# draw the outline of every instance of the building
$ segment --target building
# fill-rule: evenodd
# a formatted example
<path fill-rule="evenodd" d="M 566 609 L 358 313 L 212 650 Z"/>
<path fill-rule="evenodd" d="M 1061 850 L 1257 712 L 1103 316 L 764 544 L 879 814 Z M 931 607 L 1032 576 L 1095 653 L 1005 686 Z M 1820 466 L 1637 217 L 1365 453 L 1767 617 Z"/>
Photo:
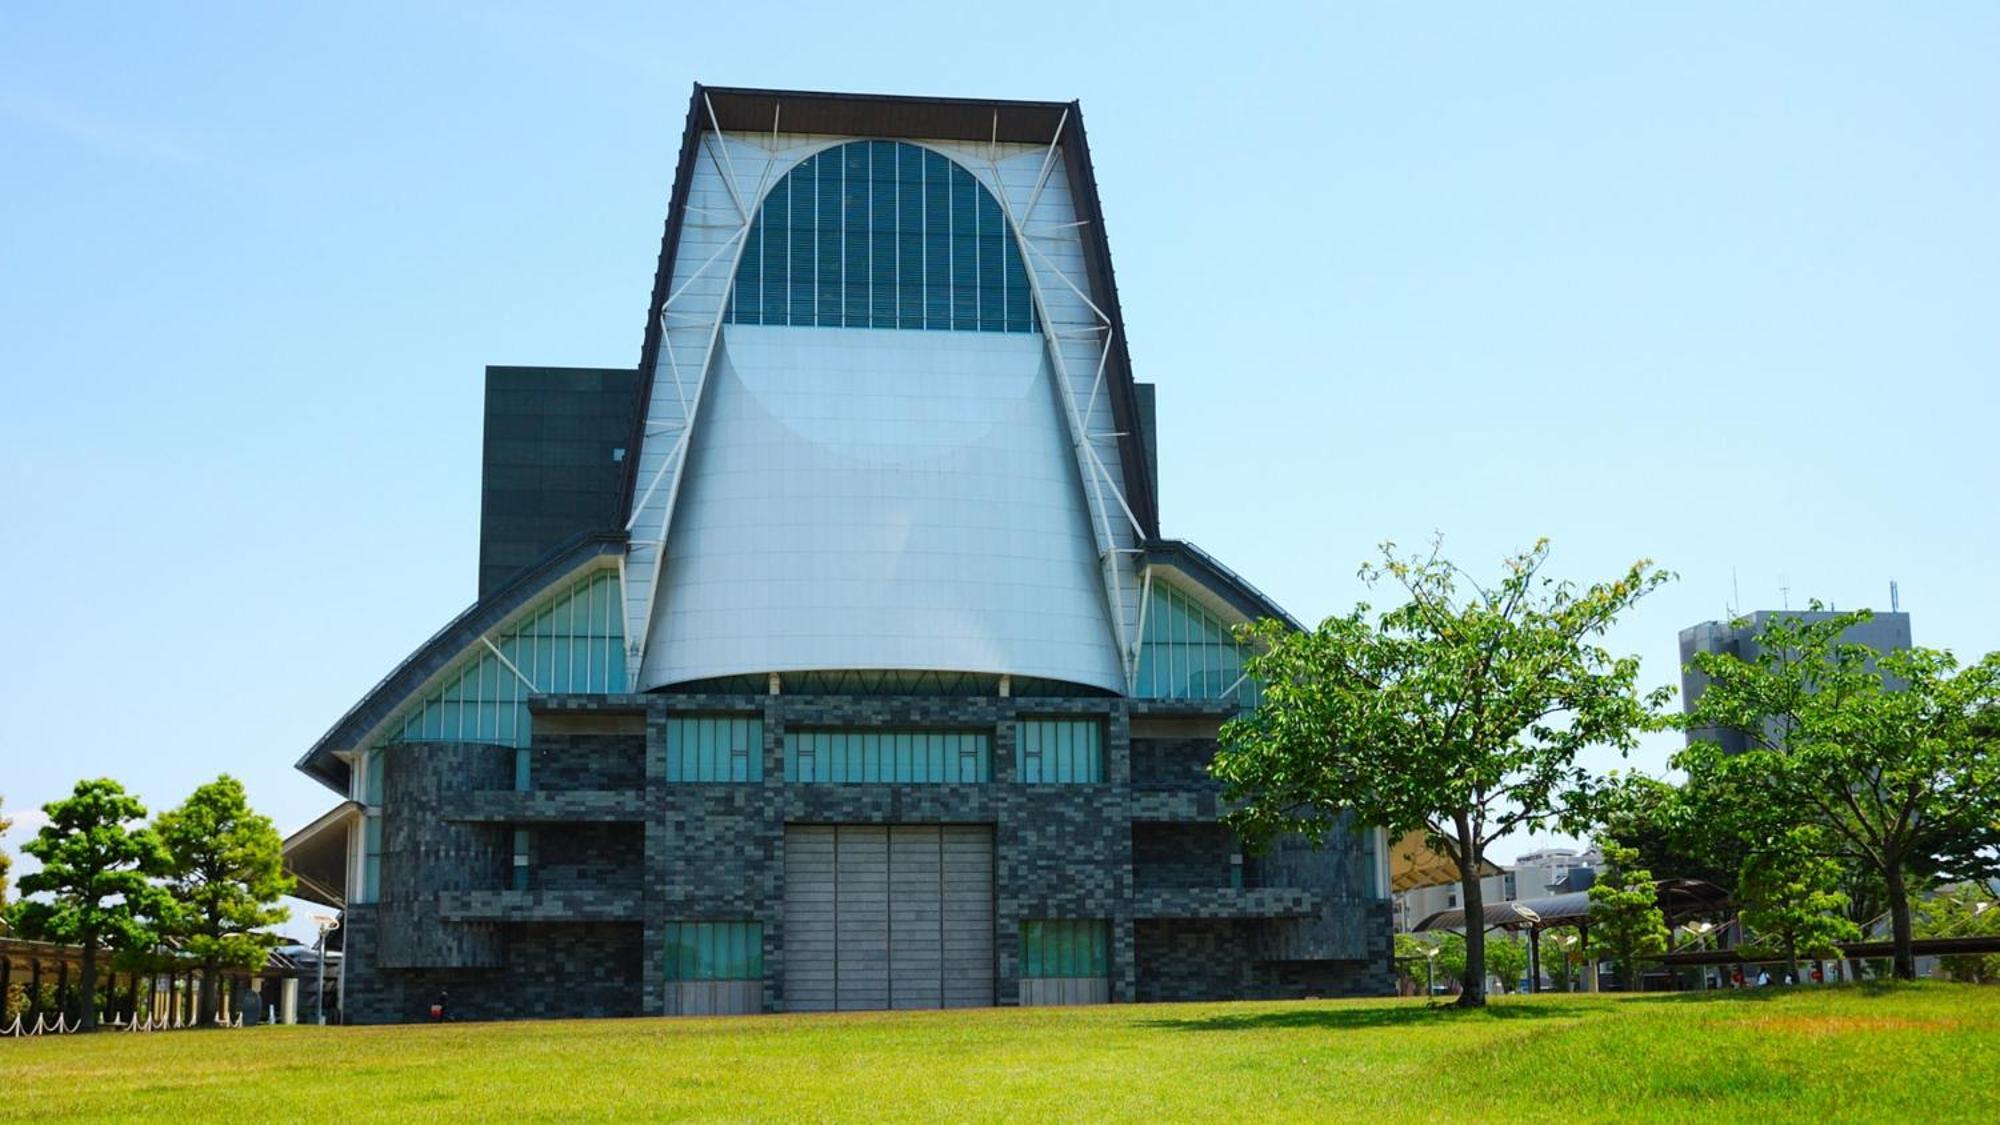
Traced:
<path fill-rule="evenodd" d="M 1536 899 L 1588 888 L 1604 861 L 1596 847 L 1585 850 L 1551 847 L 1524 853 L 1513 863 L 1481 878 L 1482 899 L 1486 905 Z M 1440 912 L 1461 908 L 1462 887 L 1455 880 L 1412 887 L 1395 894 L 1395 926 L 1399 932 L 1411 932 L 1425 919 Z"/>
<path fill-rule="evenodd" d="M 1691 713 L 1709 678 L 1694 668 L 1694 657 L 1701 653 L 1729 654 L 1747 662 L 1755 661 L 1760 650 L 1758 639 L 1772 619 L 1793 618 L 1807 624 L 1838 616 L 1835 611 L 1764 611 L 1757 611 L 1731 622 L 1709 621 L 1681 630 L 1679 637 L 1684 713 Z M 1856 623 L 1842 633 L 1842 643 L 1866 645 L 1880 654 L 1912 647 L 1910 615 L 1900 612 L 1877 613 L 1868 620 Z M 1726 753 L 1742 753 L 1747 747 L 1747 735 L 1742 731 L 1710 727 L 1690 727 L 1686 732 L 1686 743 L 1714 742 Z"/>
<path fill-rule="evenodd" d="M 479 599 L 397 667 L 304 755 L 298 766 L 345 800 L 286 844 L 303 886 L 344 910 L 343 1009 L 357 1023 L 418 1019 L 441 991 L 458 1018 L 819 1010 L 1391 993 L 1385 847 L 1373 828 L 1247 856 L 1218 820 L 1219 789 L 1204 773 L 1221 722 L 1255 697 L 1232 626 L 1285 613 L 1203 550 L 1160 534 L 1151 388 L 1134 380 L 1082 118 L 1076 104 L 860 96 L 696 87 L 689 106 L 638 369 L 488 369 Z"/>

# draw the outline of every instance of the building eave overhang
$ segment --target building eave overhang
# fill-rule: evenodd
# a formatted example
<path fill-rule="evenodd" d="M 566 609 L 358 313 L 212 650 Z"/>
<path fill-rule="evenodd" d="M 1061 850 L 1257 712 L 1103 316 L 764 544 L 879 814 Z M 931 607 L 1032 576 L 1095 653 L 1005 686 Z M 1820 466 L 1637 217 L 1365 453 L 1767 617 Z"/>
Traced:
<path fill-rule="evenodd" d="M 1294 631 L 1304 631 L 1304 626 L 1264 593 L 1191 542 L 1155 538 L 1145 545 L 1143 559 L 1145 565 L 1171 569 L 1184 574 L 1247 620 L 1277 619 Z"/>
<path fill-rule="evenodd" d="M 1075 205 L 1088 279 L 1111 322 L 1112 347 L 1105 366 L 1128 503 L 1145 539 L 1159 536 L 1158 518 L 1124 322 L 1079 103 L 857 94 L 696 85 L 691 94 L 643 338 L 637 405 L 619 508 L 629 519 L 637 490 L 637 473 L 661 339 L 661 322 L 702 134 L 710 131 L 799 133 L 891 139 L 981 141 L 1054 145 L 1062 153 Z"/>
<path fill-rule="evenodd" d="M 514 614 L 549 585 L 596 557 L 621 555 L 627 542 L 623 532 L 587 532 L 572 538 L 449 621 L 393 669 L 355 704 L 297 762 L 295 767 L 344 796 L 348 793 L 348 765 L 341 755 L 359 748 L 359 742 L 470 646 Z"/>
<path fill-rule="evenodd" d="M 281 851 L 286 869 L 296 879 L 295 897 L 337 908 L 344 908 L 345 900 L 347 832 L 363 808 L 356 802 L 346 799 L 282 841 Z M 331 867 L 324 863 L 331 856 Z"/>

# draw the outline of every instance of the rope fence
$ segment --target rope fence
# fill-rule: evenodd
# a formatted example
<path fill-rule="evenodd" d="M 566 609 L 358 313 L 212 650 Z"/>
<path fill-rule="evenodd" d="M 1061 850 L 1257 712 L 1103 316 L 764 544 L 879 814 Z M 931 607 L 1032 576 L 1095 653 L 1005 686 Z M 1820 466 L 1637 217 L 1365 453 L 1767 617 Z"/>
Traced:
<path fill-rule="evenodd" d="M 71 1019 L 62 1013 L 38 1013 L 31 1023 L 18 1012 L 9 1023 L 0 1026 L 0 1038 L 21 1038 L 48 1035 L 61 1035 L 79 1032 L 82 1028 L 81 1018 Z M 105 1031 L 143 1032 L 194 1029 L 197 1025 L 196 1021 L 181 1018 L 178 1014 L 171 1017 L 156 1017 L 149 1011 L 143 1019 L 110 1018 L 101 1020 L 98 1028 Z M 245 1026 L 243 1013 L 239 1012 L 233 1017 L 218 1016 L 211 1022 L 216 1028 L 239 1029 Z"/>

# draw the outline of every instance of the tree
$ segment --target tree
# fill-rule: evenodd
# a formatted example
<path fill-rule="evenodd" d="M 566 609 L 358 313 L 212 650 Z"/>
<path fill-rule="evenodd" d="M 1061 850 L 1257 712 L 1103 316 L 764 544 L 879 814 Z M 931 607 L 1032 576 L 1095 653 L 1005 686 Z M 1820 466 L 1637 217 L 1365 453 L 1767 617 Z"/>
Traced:
<path fill-rule="evenodd" d="M 262 929 L 283 922 L 289 914 L 277 901 L 292 890 L 295 882 L 283 869 L 282 841 L 270 819 L 251 810 L 241 782 L 226 774 L 196 789 L 180 807 L 160 813 L 153 826 L 168 856 L 163 873 L 174 903 L 163 918 L 165 932 L 180 939 L 187 959 L 201 970 L 201 991 L 196 1020 L 205 1027 L 214 1017 L 219 971 L 226 968 L 254 969 L 263 963 L 269 948 L 283 939 Z"/>
<path fill-rule="evenodd" d="M 1924 904 L 1917 929 L 1925 937 L 2000 937 L 2000 889 L 1967 882 L 1935 896 Z M 1939 964 L 1953 980 L 1970 983 L 1989 984 L 2000 983 L 2000 953 L 1942 955 Z"/>
<path fill-rule="evenodd" d="M 1529 968 L 1529 954 L 1527 946 L 1520 938 L 1510 935 L 1504 935 L 1486 945 L 1487 972 L 1498 979 L 1503 993 L 1512 993 Z"/>
<path fill-rule="evenodd" d="M 1628 990 L 1636 992 L 1640 987 L 1641 959 L 1666 951 L 1669 936 L 1657 899 L 1657 888 L 1650 872 L 1637 866 L 1638 853 L 1614 841 L 1608 839 L 1600 843 L 1608 867 L 1588 890 L 1592 928 L 1598 936 L 1599 947 L 1610 955 L 1624 972 Z"/>
<path fill-rule="evenodd" d="M 1843 874 L 1840 863 L 1817 853 L 1811 829 L 1795 829 L 1771 845 L 1756 852 L 1746 861 L 1740 878 L 1738 895 L 1744 924 L 1755 936 L 1751 950 L 1784 954 L 1794 983 L 1801 981 L 1800 958 L 1839 957 L 1838 942 L 1859 940 L 1861 930 L 1843 913 L 1848 899 L 1838 888 Z"/>
<path fill-rule="evenodd" d="M 1256 710 L 1227 724 L 1212 769 L 1237 807 L 1228 820 L 1252 848 L 1288 832 L 1318 843 L 1350 821 L 1384 826 L 1392 838 L 1417 828 L 1459 868 L 1465 916 L 1479 919 L 1484 905 L 1479 879 L 1489 843 L 1516 829 L 1535 830 L 1562 817 L 1568 794 L 1589 782 L 1575 758 L 1584 747 L 1603 745 L 1629 750 L 1667 696 L 1666 689 L 1639 696 L 1636 657 L 1615 658 L 1596 643 L 1622 612 L 1669 577 L 1643 560 L 1617 579 L 1581 590 L 1543 575 L 1549 544 L 1546 540 L 1507 560 L 1499 583 L 1483 587 L 1439 554 L 1398 558 L 1393 544 L 1382 545 L 1382 563 L 1362 567 L 1363 581 L 1397 583 L 1408 600 L 1371 621 L 1367 604 L 1301 633 L 1269 620 L 1242 631 L 1258 648 L 1245 667 L 1264 687 Z M 1466 933 L 1469 967 L 1460 1005 L 1484 1003 L 1485 937 L 1476 924 Z"/>
<path fill-rule="evenodd" d="M 1694 787 L 1683 787 L 1638 773 L 1613 774 L 1609 783 L 1592 791 L 1592 818 L 1600 833 L 1638 852 L 1637 864 L 1661 877 L 1701 879 L 1732 895 L 1751 844 L 1739 825 L 1715 812 L 1716 799 Z"/>
<path fill-rule="evenodd" d="M 1420 934 L 1395 934 L 1395 950 L 1398 957 L 1414 959 L 1407 970 L 1414 980 L 1421 980 L 1425 988 L 1436 982 L 1454 982 L 1459 980 L 1465 968 L 1465 946 L 1461 936 L 1450 931 L 1433 931 Z"/>
<path fill-rule="evenodd" d="M 165 860 L 157 840 L 147 829 L 131 827 L 147 813 L 142 804 L 111 779 L 78 781 L 71 796 L 43 806 L 48 822 L 21 849 L 41 862 L 42 868 L 20 878 L 23 894 L 48 894 L 48 900 L 26 899 L 14 910 L 19 929 L 27 936 L 76 944 L 82 947 L 78 996 L 83 997 L 81 1020 L 86 1031 L 96 1026 L 97 957 L 100 949 L 123 950 L 148 945 L 152 936 L 143 919 L 159 914 L 161 893 L 146 878 Z"/>
<path fill-rule="evenodd" d="M 1694 666 L 1710 680 L 1685 719 L 1688 724 L 1742 731 L 1750 749 L 1727 756 L 1714 743 L 1698 743 L 1675 758 L 1694 782 L 1725 786 L 1744 795 L 1744 801 L 1796 824 L 1816 825 L 1829 855 L 1880 876 L 1891 918 L 1896 976 L 1913 980 L 1911 889 L 1927 877 L 1972 878 L 1995 874 L 2000 836 L 2000 721 L 2000 653 L 1962 669 L 1950 653 L 1916 647 L 1884 654 L 1840 639 L 1845 630 L 1871 617 L 1865 610 L 1812 621 L 1784 615 L 1767 623 L 1751 661 L 1731 654 L 1697 654 Z"/>

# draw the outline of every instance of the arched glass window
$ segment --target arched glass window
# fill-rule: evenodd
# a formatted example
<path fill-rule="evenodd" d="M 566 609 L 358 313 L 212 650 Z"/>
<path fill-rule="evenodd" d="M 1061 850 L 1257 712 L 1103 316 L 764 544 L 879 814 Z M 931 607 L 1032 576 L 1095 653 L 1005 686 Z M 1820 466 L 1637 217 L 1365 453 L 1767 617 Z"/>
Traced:
<path fill-rule="evenodd" d="M 1027 279 L 1015 240 L 997 200 L 969 172 L 940 153 L 897 141 L 856 141 L 826 149 L 800 163 L 774 187 L 759 209 L 738 268 L 726 321 L 737 324 L 1015 332 L 1034 332 L 1037 326 Z"/>

